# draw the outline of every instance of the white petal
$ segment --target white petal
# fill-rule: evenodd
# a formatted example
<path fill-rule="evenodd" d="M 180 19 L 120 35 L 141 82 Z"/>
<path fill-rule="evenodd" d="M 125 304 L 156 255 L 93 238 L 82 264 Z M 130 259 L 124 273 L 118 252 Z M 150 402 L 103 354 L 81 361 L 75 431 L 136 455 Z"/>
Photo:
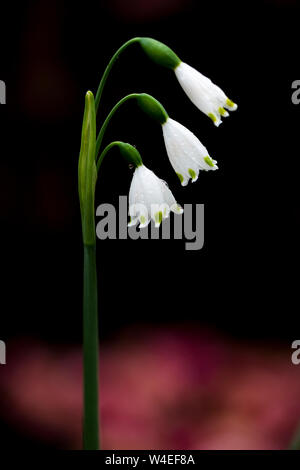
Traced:
<path fill-rule="evenodd" d="M 161 188 L 163 195 L 164 200 L 166 204 L 170 207 L 174 204 L 176 204 L 176 200 L 171 191 L 167 185 L 162 179 L 161 181 Z"/>
<path fill-rule="evenodd" d="M 143 228 L 147 226 L 150 222 L 150 218 L 147 218 L 149 217 L 142 214 L 139 217 L 139 223 L 140 221 L 139 228 Z"/>
<path fill-rule="evenodd" d="M 237 110 L 238 106 L 237 104 L 233 102 L 228 98 L 227 97 L 226 102 L 223 106 L 225 106 L 223 107 L 231 111 L 233 111 Z"/>
<path fill-rule="evenodd" d="M 199 172 L 199 170 L 210 170 L 214 169 L 214 166 L 209 165 L 205 160 L 209 155 L 207 150 L 196 136 L 184 126 L 170 118 L 169 118 L 163 126 L 163 133 L 167 152 L 170 162 L 177 174 L 181 175 L 183 179 L 182 184 L 185 184 L 191 177 L 193 182 L 197 180 Z M 210 162 L 214 162 L 211 158 Z"/>
<path fill-rule="evenodd" d="M 188 182 L 190 178 L 189 169 L 190 167 L 196 172 L 198 171 L 198 167 L 194 164 L 193 160 L 189 157 L 188 153 L 185 153 L 185 137 L 182 133 L 180 129 L 176 127 L 177 122 L 169 118 L 163 126 L 163 133 L 166 149 L 170 162 L 176 173 L 180 179 L 182 185 L 185 186 Z"/>
<path fill-rule="evenodd" d="M 130 189 L 129 198 L 129 213 L 132 219 L 132 225 L 138 218 L 140 222 L 140 228 L 146 227 L 152 217 L 155 222 L 155 226 L 159 226 L 162 220 L 169 216 L 171 206 L 177 207 L 176 201 L 172 193 L 165 182 L 157 177 L 154 173 L 143 165 L 137 168 L 134 173 Z"/>
<path fill-rule="evenodd" d="M 173 213 L 181 214 L 183 213 L 183 209 L 180 205 L 176 203 L 177 204 L 172 205 L 170 209 L 171 209 L 171 211 L 175 212 Z"/>
<path fill-rule="evenodd" d="M 129 223 L 126 225 L 129 227 L 136 225 L 138 221 L 138 218 L 136 217 L 132 217 L 131 215 Z"/>
<path fill-rule="evenodd" d="M 192 102 L 204 113 L 209 116 L 217 127 L 221 124 L 221 116 L 227 117 L 228 115 L 224 108 L 231 110 L 237 109 L 237 105 L 230 100 L 228 98 L 223 91 L 208 78 L 192 67 L 185 63 L 181 62 L 179 66 L 175 68 L 175 73 L 178 80 L 183 89 Z"/>

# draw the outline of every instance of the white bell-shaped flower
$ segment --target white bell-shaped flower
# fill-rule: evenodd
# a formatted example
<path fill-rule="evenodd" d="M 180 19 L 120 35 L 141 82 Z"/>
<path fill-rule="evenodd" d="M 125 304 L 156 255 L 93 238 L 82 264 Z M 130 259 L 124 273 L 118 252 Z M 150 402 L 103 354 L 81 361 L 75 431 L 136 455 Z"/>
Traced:
<path fill-rule="evenodd" d="M 183 210 L 177 203 L 172 193 L 165 182 L 156 176 L 153 172 L 143 165 L 141 165 L 136 168 L 133 176 L 129 194 L 129 213 L 130 219 L 129 226 L 135 225 L 139 220 L 140 224 L 139 227 L 142 228 L 148 225 L 152 217 L 156 226 L 158 228 L 163 219 L 168 217 L 171 211 L 178 214 L 182 214 Z"/>
<path fill-rule="evenodd" d="M 233 111 L 237 110 L 237 105 L 227 97 L 223 91 L 208 78 L 192 67 L 182 61 L 175 69 L 175 73 L 178 80 L 183 89 L 192 102 L 204 113 L 211 118 L 215 125 L 218 126 L 221 124 L 221 117 L 227 117 L 229 114 L 226 109 Z"/>
<path fill-rule="evenodd" d="M 207 150 L 193 133 L 182 125 L 169 117 L 162 126 L 164 139 L 167 152 L 170 162 L 181 182 L 182 186 L 186 186 L 191 177 L 193 183 L 198 179 L 199 171 L 202 170 L 208 171 L 218 169 L 217 162 L 210 157 Z"/>

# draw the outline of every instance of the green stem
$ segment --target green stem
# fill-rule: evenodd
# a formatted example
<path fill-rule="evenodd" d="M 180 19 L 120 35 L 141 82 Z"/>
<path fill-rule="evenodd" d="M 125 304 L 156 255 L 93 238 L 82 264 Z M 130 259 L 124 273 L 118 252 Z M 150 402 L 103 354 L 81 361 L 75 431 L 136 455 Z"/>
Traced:
<path fill-rule="evenodd" d="M 123 143 L 119 141 L 115 141 L 111 143 L 102 151 L 102 152 L 99 157 L 97 163 L 97 172 L 98 172 L 104 158 L 107 153 L 111 148 L 115 146 L 118 146 Z"/>
<path fill-rule="evenodd" d="M 107 145 L 107 146 L 102 152 L 98 160 L 97 165 L 97 173 L 98 173 L 103 160 L 108 151 L 115 146 L 118 146 L 121 154 L 130 164 L 137 168 L 139 166 L 143 165 L 143 162 L 140 154 L 136 147 L 132 146 L 131 144 L 120 141 L 115 141 Z"/>
<path fill-rule="evenodd" d="M 132 44 L 140 41 L 140 37 L 135 37 L 124 43 L 116 52 L 111 59 L 107 67 L 106 68 L 102 77 L 96 94 L 95 103 L 96 115 L 98 110 L 98 109 L 104 87 L 109 74 L 112 67 L 118 58 L 121 53 L 129 46 Z"/>
<path fill-rule="evenodd" d="M 289 450 L 300 450 L 300 428 L 298 427 L 289 446 Z"/>
<path fill-rule="evenodd" d="M 107 126 L 111 119 L 114 114 L 121 105 L 127 101 L 134 98 L 136 98 L 141 95 L 140 94 L 134 93 L 126 96 L 119 101 L 112 109 L 105 120 L 99 132 L 96 143 L 96 154 L 95 152 L 96 157 L 95 157 L 97 162 L 97 157 L 99 153 L 101 146 L 104 134 L 106 130 Z"/>
<path fill-rule="evenodd" d="M 84 267 L 83 290 L 83 357 L 84 379 L 84 405 L 83 428 L 83 448 L 86 450 L 99 450 L 99 407 L 98 403 L 99 397 L 99 387 L 98 383 L 99 367 L 98 365 L 99 357 L 98 320 L 96 259 L 96 244 L 92 245 L 84 245 Z"/>

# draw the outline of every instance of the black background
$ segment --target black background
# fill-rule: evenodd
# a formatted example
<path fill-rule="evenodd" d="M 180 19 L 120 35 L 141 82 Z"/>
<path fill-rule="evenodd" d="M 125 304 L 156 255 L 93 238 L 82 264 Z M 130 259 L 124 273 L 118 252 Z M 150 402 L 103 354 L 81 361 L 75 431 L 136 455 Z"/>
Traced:
<path fill-rule="evenodd" d="M 179 203 L 205 203 L 205 244 L 201 251 L 185 251 L 183 241 L 155 241 L 110 240 L 97 242 L 101 339 L 106 342 L 123 328 L 134 324 L 189 323 L 207 326 L 238 339 L 282 342 L 289 348 L 292 341 L 298 337 L 299 319 L 297 304 L 298 246 L 298 135 L 300 106 L 291 104 L 292 82 L 299 78 L 298 49 L 299 7 L 295 2 L 264 1 L 252 2 L 177 2 L 156 14 L 156 6 L 146 14 L 130 3 L 119 11 L 120 2 L 26 2 L 2 5 L 0 78 L 7 85 L 7 104 L 0 107 L 1 127 L 1 150 L 2 304 L 0 336 L 8 344 L 23 337 L 37 338 L 50 344 L 81 343 L 82 265 L 81 227 L 77 191 L 77 168 L 85 91 L 89 89 L 95 92 L 105 66 L 113 53 L 122 43 L 134 36 L 150 36 L 166 43 L 186 62 L 211 78 L 240 106 L 218 129 L 186 97 L 172 72 L 152 64 L 137 45 L 129 47 L 115 66 L 105 89 L 98 123 L 121 97 L 131 92 L 147 92 L 161 101 L 172 118 L 182 123 L 196 134 L 219 164 L 219 171 L 201 174 L 197 183 L 182 188 L 168 161 L 159 126 L 150 120 L 131 102 L 123 106 L 111 122 L 104 141 L 124 140 L 137 146 L 147 166 L 168 183 Z M 97 186 L 96 205 L 105 202 L 117 205 L 119 196 L 128 194 L 132 173 L 115 150 L 103 163 Z"/>

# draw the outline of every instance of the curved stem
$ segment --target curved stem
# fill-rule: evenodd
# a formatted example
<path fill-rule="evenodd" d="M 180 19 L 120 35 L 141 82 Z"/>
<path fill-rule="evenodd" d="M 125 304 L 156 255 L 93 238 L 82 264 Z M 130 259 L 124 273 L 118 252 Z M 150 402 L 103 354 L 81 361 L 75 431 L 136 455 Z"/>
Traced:
<path fill-rule="evenodd" d="M 128 162 L 137 168 L 139 166 L 143 165 L 143 162 L 140 154 L 138 150 L 132 145 L 131 144 L 120 141 L 114 141 L 108 145 L 102 152 L 98 160 L 97 165 L 97 173 L 98 173 L 102 162 L 105 156 L 110 149 L 115 146 L 118 146 L 121 154 Z"/>
<path fill-rule="evenodd" d="M 114 141 L 107 145 L 107 146 L 102 152 L 99 157 L 98 161 L 97 162 L 97 172 L 98 172 L 104 158 L 107 153 L 111 148 L 115 146 L 118 146 L 123 143 L 119 141 Z"/>
<path fill-rule="evenodd" d="M 134 93 L 126 96 L 119 101 L 112 109 L 105 120 L 99 132 L 96 143 L 96 150 L 95 157 L 97 162 L 97 157 L 101 146 L 104 134 L 106 130 L 108 124 L 110 120 L 119 107 L 124 103 L 130 99 L 136 98 L 141 94 Z"/>
<path fill-rule="evenodd" d="M 121 53 L 129 46 L 132 44 L 140 41 L 140 37 L 136 37 L 129 40 L 122 45 L 116 52 L 111 59 L 108 65 L 105 70 L 100 82 L 96 95 L 95 102 L 96 113 L 97 113 L 103 90 L 104 87 L 108 76 L 112 67 L 118 58 Z"/>

